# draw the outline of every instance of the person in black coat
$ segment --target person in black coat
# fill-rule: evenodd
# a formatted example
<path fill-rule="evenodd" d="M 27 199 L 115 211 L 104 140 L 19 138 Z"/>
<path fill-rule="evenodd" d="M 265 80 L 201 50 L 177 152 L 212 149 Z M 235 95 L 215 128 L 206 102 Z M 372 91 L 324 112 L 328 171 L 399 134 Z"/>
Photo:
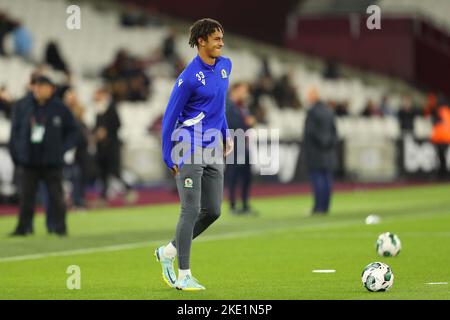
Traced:
<path fill-rule="evenodd" d="M 329 210 L 332 191 L 332 175 L 336 162 L 336 149 L 338 140 L 334 113 L 328 106 L 319 100 L 318 92 L 316 88 L 311 88 L 308 93 L 308 99 L 311 106 L 307 113 L 304 132 L 304 148 L 306 159 L 306 164 L 314 193 L 314 206 L 312 212 L 314 214 L 326 214 Z"/>
<path fill-rule="evenodd" d="M 60 52 L 59 46 L 56 42 L 50 41 L 47 45 L 47 46 L 45 50 L 45 62 L 50 65 L 54 69 L 58 71 L 61 71 L 67 74 L 70 73 L 69 69 Z"/>
<path fill-rule="evenodd" d="M 72 205 L 77 209 L 82 209 L 86 208 L 86 203 L 85 198 L 86 188 L 88 184 L 90 175 L 92 174 L 92 166 L 96 164 L 91 163 L 91 156 L 89 152 L 89 145 L 92 140 L 90 131 L 85 123 L 84 118 L 85 109 L 80 103 L 77 97 L 76 91 L 72 88 L 68 88 L 65 92 L 63 98 L 64 103 L 72 113 L 75 119 L 79 132 L 73 161 L 65 167 L 65 173 L 69 176 L 72 183 Z"/>
<path fill-rule="evenodd" d="M 19 100 L 13 108 L 11 132 L 9 146 L 11 156 L 15 165 L 21 167 L 20 188 L 20 209 L 18 225 L 11 236 L 24 236 L 33 232 L 32 222 L 38 183 L 41 179 L 45 182 L 49 195 L 49 204 L 54 214 L 54 228 L 55 233 L 62 236 L 67 234 L 66 213 L 62 183 L 64 159 L 65 152 L 74 147 L 78 131 L 72 114 L 59 98 L 55 96 L 55 86 L 49 78 L 41 75 L 33 78 L 32 92 L 27 94 L 25 98 Z"/>
<path fill-rule="evenodd" d="M 227 157 L 233 157 L 232 163 L 227 163 L 225 175 L 229 191 L 230 211 L 234 214 L 257 214 L 249 205 L 249 200 L 252 177 L 248 142 L 246 139 L 244 148 L 238 148 L 239 144 L 235 136 L 235 151 Z M 250 94 L 250 87 L 248 83 L 242 82 L 238 82 L 232 86 L 226 105 L 226 116 L 229 129 L 237 130 L 241 128 L 244 132 L 254 126 L 256 122 L 255 118 L 249 114 L 248 109 L 245 104 Z M 236 204 L 236 191 L 238 184 L 241 184 L 241 192 L 242 208 L 237 209 Z"/>
<path fill-rule="evenodd" d="M 0 56 L 5 56 L 7 55 L 4 47 L 4 40 L 8 34 L 12 32 L 14 30 L 15 24 L 13 20 L 9 17 L 4 12 L 0 11 Z"/>
<path fill-rule="evenodd" d="M 132 203 L 136 201 L 137 193 L 133 191 L 132 187 L 123 179 L 121 172 L 121 142 L 119 138 L 119 130 L 121 126 L 121 122 L 117 110 L 116 102 L 107 89 L 99 89 L 95 94 L 94 98 L 97 115 L 94 133 L 97 145 L 97 152 L 96 156 L 100 177 L 102 183 L 101 196 L 102 201 L 106 201 L 108 188 L 109 177 L 113 176 L 121 183 L 126 191 L 125 197 L 128 202 Z"/>

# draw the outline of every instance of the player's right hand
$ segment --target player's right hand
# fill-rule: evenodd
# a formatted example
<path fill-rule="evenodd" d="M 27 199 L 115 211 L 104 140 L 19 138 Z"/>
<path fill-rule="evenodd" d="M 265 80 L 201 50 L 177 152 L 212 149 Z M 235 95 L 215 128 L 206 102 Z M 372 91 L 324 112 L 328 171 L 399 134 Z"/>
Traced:
<path fill-rule="evenodd" d="M 233 151 L 234 147 L 234 142 L 232 138 L 228 137 L 227 139 L 226 137 L 225 148 L 224 157 L 226 157 Z"/>
<path fill-rule="evenodd" d="M 179 169 L 177 165 L 173 165 L 172 169 L 171 170 L 173 175 L 176 176 L 177 174 L 178 172 L 179 174 Z"/>

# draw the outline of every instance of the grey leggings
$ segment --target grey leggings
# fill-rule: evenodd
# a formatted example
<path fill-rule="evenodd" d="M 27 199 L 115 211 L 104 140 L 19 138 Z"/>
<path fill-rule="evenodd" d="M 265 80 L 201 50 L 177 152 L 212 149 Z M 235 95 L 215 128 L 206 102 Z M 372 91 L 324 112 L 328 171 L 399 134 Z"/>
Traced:
<path fill-rule="evenodd" d="M 223 186 L 224 164 L 184 164 L 181 168 L 179 173 L 176 177 L 177 187 L 181 203 L 181 212 L 176 231 L 175 238 L 172 242 L 177 249 L 179 269 L 190 269 L 190 261 L 191 241 L 208 228 L 220 215 L 223 196 Z"/>

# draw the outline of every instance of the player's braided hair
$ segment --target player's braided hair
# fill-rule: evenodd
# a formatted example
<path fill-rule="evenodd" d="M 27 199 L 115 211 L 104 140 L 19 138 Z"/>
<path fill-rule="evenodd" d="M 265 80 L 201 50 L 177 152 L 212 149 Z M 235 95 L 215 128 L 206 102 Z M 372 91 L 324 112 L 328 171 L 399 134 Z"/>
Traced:
<path fill-rule="evenodd" d="M 201 38 L 207 41 L 209 35 L 217 31 L 224 32 L 222 25 L 217 21 L 213 19 L 208 18 L 204 18 L 197 21 L 190 27 L 190 34 L 189 45 L 192 47 L 199 46 L 198 39 Z"/>

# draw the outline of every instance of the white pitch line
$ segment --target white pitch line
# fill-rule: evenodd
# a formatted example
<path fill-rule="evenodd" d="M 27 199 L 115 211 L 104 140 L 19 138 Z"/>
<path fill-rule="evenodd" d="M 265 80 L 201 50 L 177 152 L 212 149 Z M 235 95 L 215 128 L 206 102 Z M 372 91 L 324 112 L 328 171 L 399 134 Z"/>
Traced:
<path fill-rule="evenodd" d="M 334 273 L 337 271 L 333 269 L 328 269 L 330 270 L 312 270 L 313 273 Z"/>
<path fill-rule="evenodd" d="M 15 256 L 0 258 L 0 263 L 7 262 L 11 262 L 31 260 L 46 258 L 51 257 L 56 257 L 87 254 L 103 252 L 110 252 L 140 248 L 166 243 L 169 239 L 164 239 L 162 240 L 155 240 L 144 242 L 131 243 L 89 248 L 77 249 L 70 250 L 27 255 Z M 306 229 L 320 227 L 318 228 L 327 227 L 327 228 L 334 227 L 342 227 L 349 226 L 353 224 L 360 224 L 356 219 L 355 221 L 351 221 L 335 223 L 326 223 L 303 226 L 291 226 L 240 232 L 231 232 L 219 235 L 205 236 L 194 241 L 199 242 L 204 242 L 216 240 L 228 239 L 272 233 L 281 232 L 288 230 Z"/>
<path fill-rule="evenodd" d="M 432 282 L 428 283 L 424 283 L 426 284 L 429 285 L 448 285 L 448 282 Z"/>
<path fill-rule="evenodd" d="M 148 242 L 144 242 L 125 244 L 114 245 L 108 246 L 89 248 L 69 250 L 65 251 L 53 252 L 49 252 L 38 254 L 25 255 L 0 258 L 0 263 L 5 262 L 21 261 L 38 259 L 50 257 L 54 257 L 76 255 L 87 254 L 101 252 L 107 252 L 132 249 L 143 247 L 157 242 L 155 241 L 150 241 Z"/>
<path fill-rule="evenodd" d="M 151 240 L 153 241 L 113 245 L 100 247 L 87 248 L 53 252 L 16 256 L 0 258 L 0 263 L 7 262 L 22 261 L 40 259 L 50 257 L 55 257 L 87 254 L 103 252 L 110 252 L 140 248 L 159 244 L 167 242 L 168 238 L 163 240 Z M 303 230 L 319 228 L 338 228 L 361 224 L 359 219 L 343 221 L 319 223 L 310 225 L 292 226 L 257 230 L 240 232 L 232 232 L 220 235 L 212 236 L 204 236 L 194 241 L 198 242 L 202 242 L 225 239 L 235 238 L 265 234 L 270 233 L 282 232 L 288 230 Z M 433 216 L 433 214 L 429 214 L 425 215 L 421 214 L 416 216 L 422 216 L 427 219 Z M 400 220 L 411 217 L 396 217 L 392 220 Z"/>

